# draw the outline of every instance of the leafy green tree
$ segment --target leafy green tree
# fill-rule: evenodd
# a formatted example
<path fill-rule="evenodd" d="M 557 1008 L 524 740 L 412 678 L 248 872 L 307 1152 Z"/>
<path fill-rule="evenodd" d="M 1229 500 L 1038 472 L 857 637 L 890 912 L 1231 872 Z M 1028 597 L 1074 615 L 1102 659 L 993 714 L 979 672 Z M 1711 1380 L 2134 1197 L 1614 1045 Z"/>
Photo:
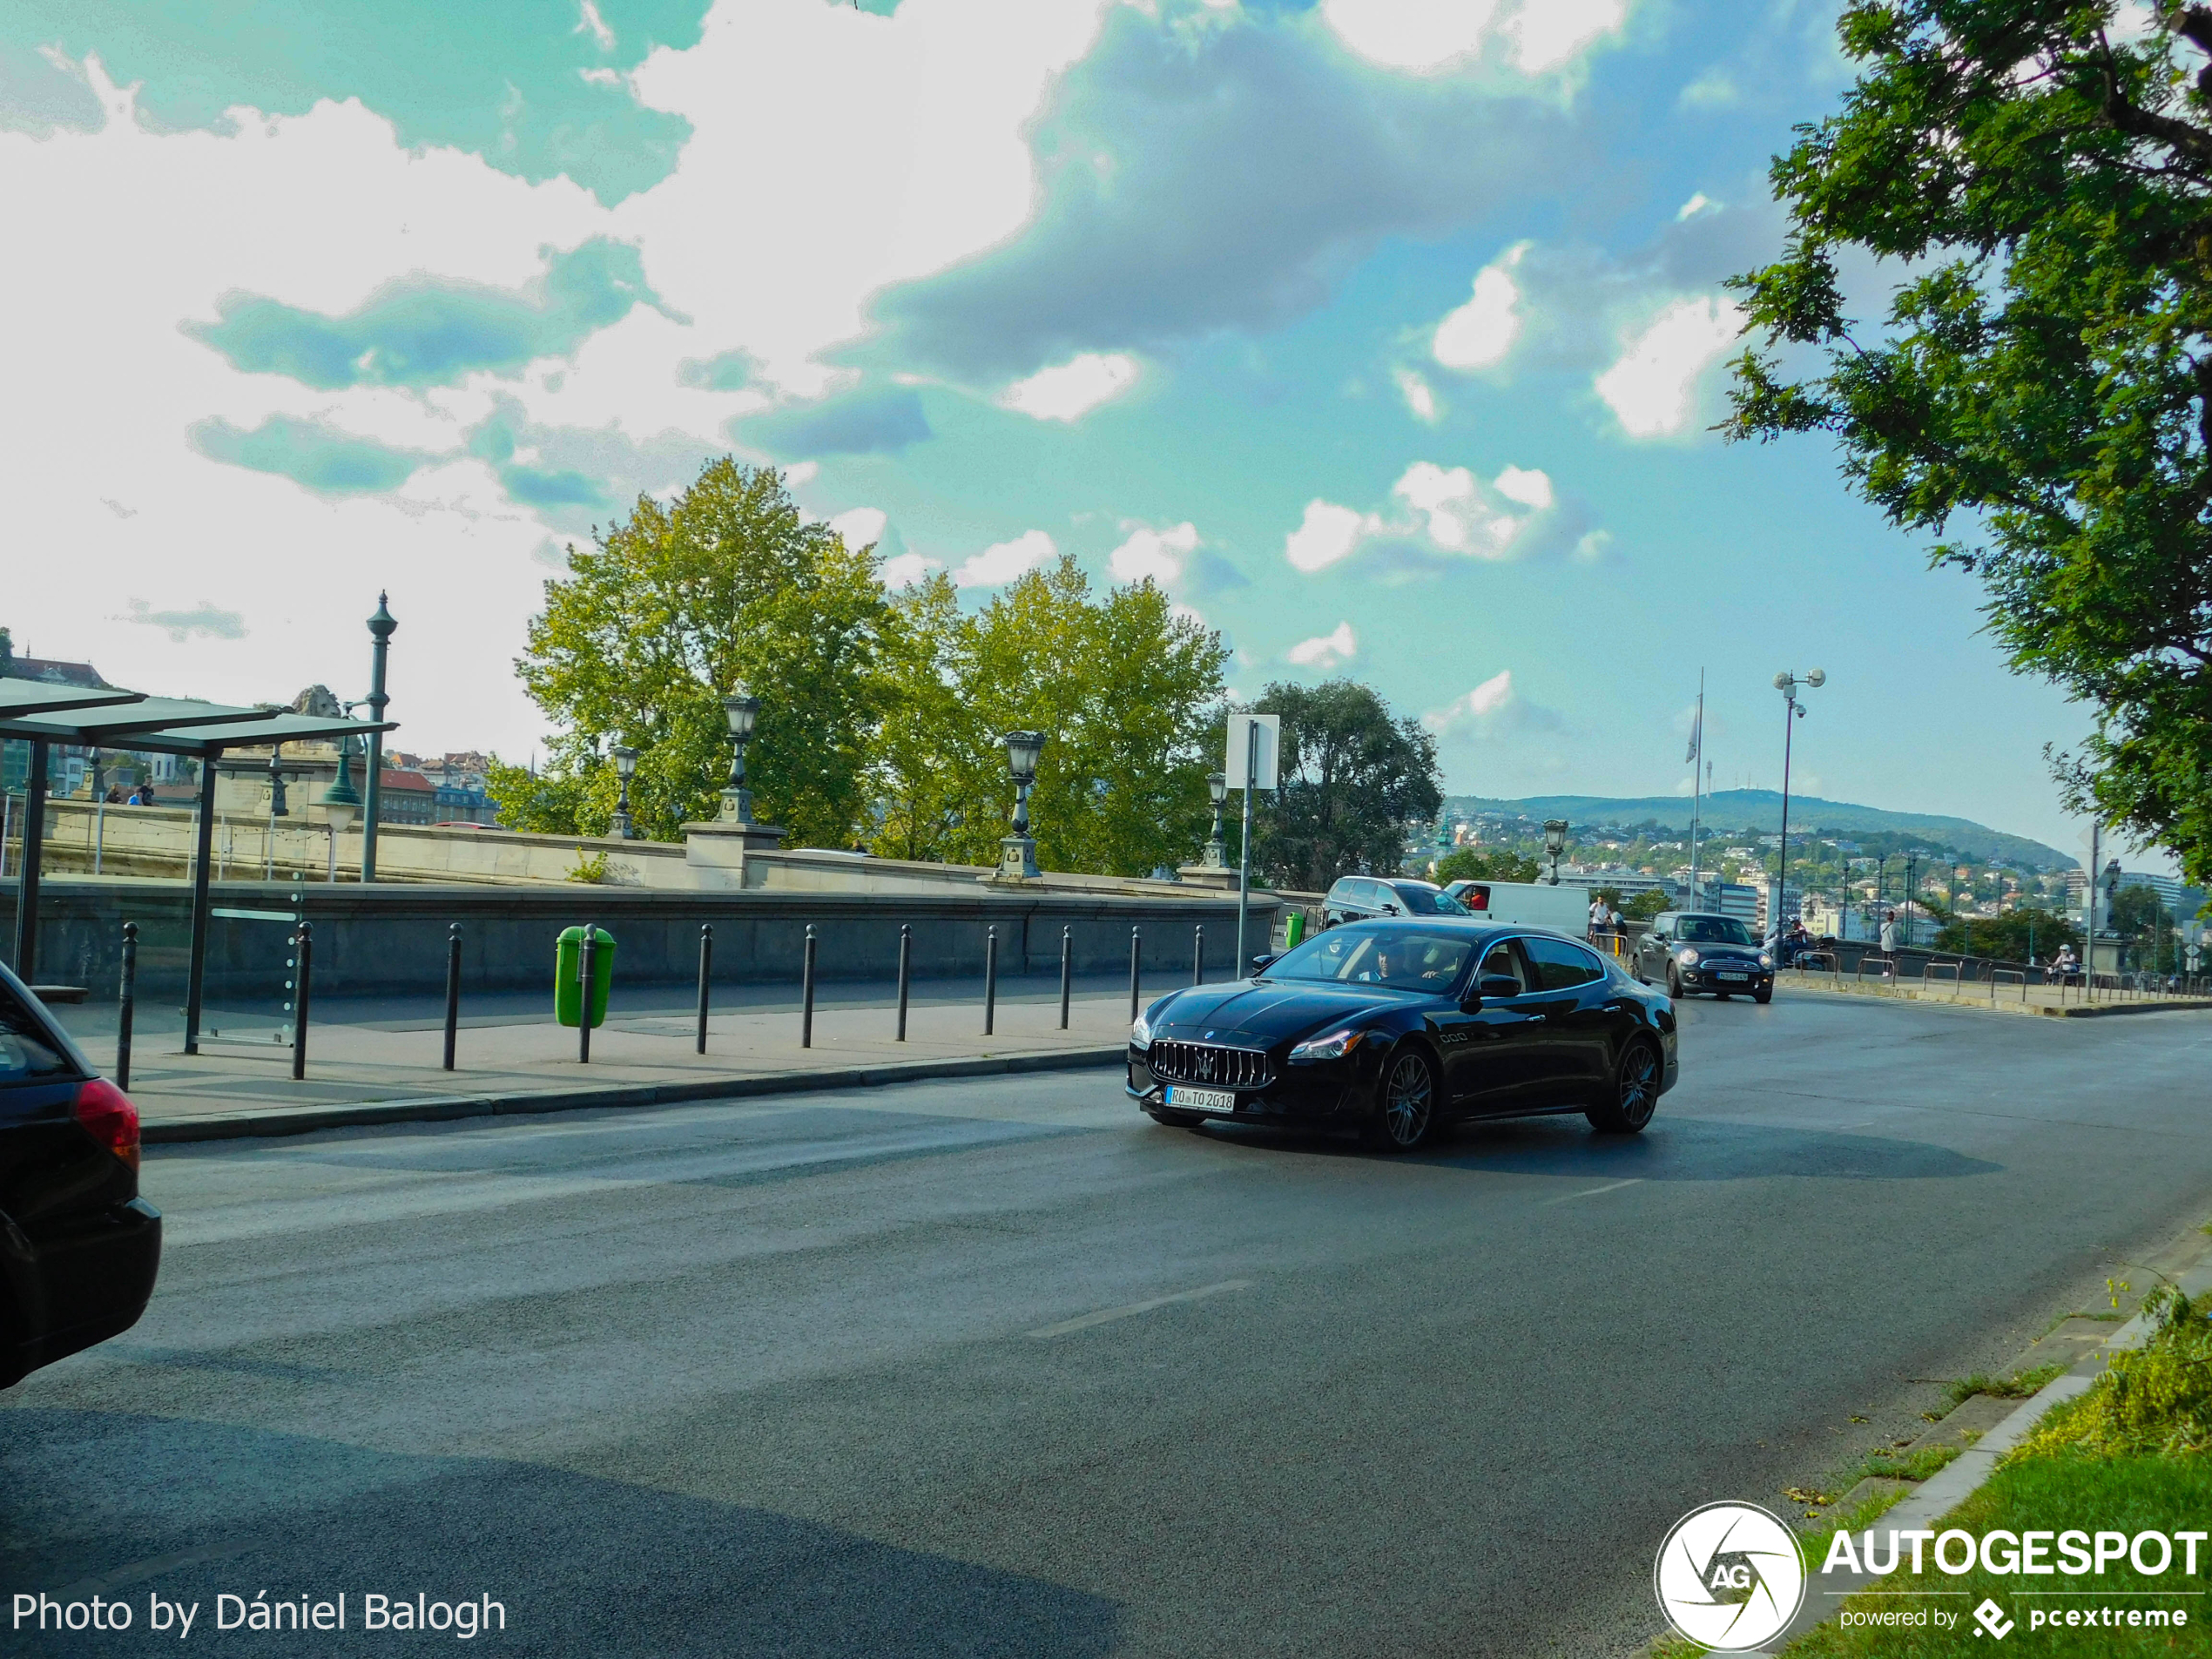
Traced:
<path fill-rule="evenodd" d="M 1820 430 L 1838 440 L 1847 482 L 1902 528 L 1934 536 L 1932 560 L 1980 577 L 1990 628 L 2017 670 L 2045 677 L 2096 709 L 2099 726 L 2080 755 L 2053 758 L 2068 800 L 2173 850 L 2193 882 L 2212 882 L 2212 8 L 2162 6 L 2141 31 L 2115 28 L 2116 0 L 1858 0 L 1842 12 L 1840 39 L 1862 73 L 1836 116 L 1806 128 L 1771 174 L 1792 220 L 1785 256 L 1736 283 L 1764 345 L 1738 360 L 1728 435 L 1742 440 Z M 1845 273 L 1871 254 L 1898 272 L 1885 317 L 1869 327 L 1848 314 Z"/>
<path fill-rule="evenodd" d="M 864 815 L 867 742 L 880 714 L 884 687 L 877 660 L 887 607 L 870 549 L 851 550 L 826 525 L 805 523 L 773 469 L 745 468 L 726 457 L 711 463 L 672 504 L 640 496 L 628 521 L 596 534 L 591 550 L 570 549 L 570 575 L 547 582 L 545 611 L 532 622 L 518 670 L 533 699 L 562 728 L 551 738 L 552 762 L 531 787 L 517 787 L 511 766 L 495 774 L 505 822 L 559 833 L 604 833 L 615 793 L 604 749 L 624 741 L 641 752 L 631 797 L 635 823 L 646 837 L 673 840 L 684 821 L 713 816 L 731 747 L 720 698 L 743 683 L 763 702 L 747 766 L 759 817 L 786 826 L 793 846 L 847 846 Z"/>
<path fill-rule="evenodd" d="M 2174 968 L 2178 952 L 2175 931 L 2169 911 L 2154 889 L 2141 885 L 2123 886 L 2111 899 L 2107 926 L 2125 940 L 2130 968 L 2162 972 Z"/>
<path fill-rule="evenodd" d="M 2037 961 L 2047 962 L 2061 946 L 2071 945 L 2079 952 L 2082 944 L 2080 930 L 2062 917 L 2040 907 L 2023 907 L 1992 918 L 1947 918 L 1933 940 L 1936 950 L 2004 961 L 2027 961 L 2032 950 Z"/>
<path fill-rule="evenodd" d="M 1282 716 L 1278 791 L 1254 813 L 1253 863 L 1274 885 L 1319 892 L 1346 873 L 1393 873 L 1399 870 L 1410 826 L 1433 822 L 1443 803 L 1434 738 L 1412 718 L 1393 718 L 1380 696 L 1366 685 L 1340 678 L 1312 687 L 1271 684 L 1252 710 Z"/>
<path fill-rule="evenodd" d="M 1506 882 L 1534 882 L 1541 873 L 1537 860 L 1507 849 L 1463 846 L 1453 850 L 1437 861 L 1433 878 L 1440 886 L 1460 880 Z"/>
<path fill-rule="evenodd" d="M 1660 889 L 1651 888 L 1637 894 L 1622 909 L 1624 919 L 1649 921 L 1671 907 L 1669 900 Z"/>

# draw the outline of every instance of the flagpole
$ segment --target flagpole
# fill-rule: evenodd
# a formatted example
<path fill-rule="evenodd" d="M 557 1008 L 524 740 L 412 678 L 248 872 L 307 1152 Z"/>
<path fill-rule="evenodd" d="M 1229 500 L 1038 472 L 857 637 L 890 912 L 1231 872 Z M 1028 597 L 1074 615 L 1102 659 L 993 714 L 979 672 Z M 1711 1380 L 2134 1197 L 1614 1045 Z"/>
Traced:
<path fill-rule="evenodd" d="M 1698 849 L 1702 800 L 1703 739 L 1703 711 L 1704 671 L 1701 668 L 1700 686 L 1694 726 L 1691 759 L 1693 764 L 1693 819 L 1690 844 L 1689 906 L 1695 909 L 1698 903 L 1699 885 Z"/>

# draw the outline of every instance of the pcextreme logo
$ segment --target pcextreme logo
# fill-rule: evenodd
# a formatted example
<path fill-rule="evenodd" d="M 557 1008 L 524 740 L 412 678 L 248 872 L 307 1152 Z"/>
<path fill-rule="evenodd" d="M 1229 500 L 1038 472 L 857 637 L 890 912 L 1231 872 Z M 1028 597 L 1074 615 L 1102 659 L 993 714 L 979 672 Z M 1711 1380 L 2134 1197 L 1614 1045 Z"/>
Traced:
<path fill-rule="evenodd" d="M 1779 1519 L 1762 1507 L 1723 1501 L 1696 1508 L 1675 1524 L 1660 1547 L 1655 1566 L 1655 1591 L 1662 1608 L 1680 1635 L 1719 1653 L 1745 1652 L 1763 1646 L 1787 1628 L 1804 1603 L 1806 1574 L 1795 1537 Z"/>

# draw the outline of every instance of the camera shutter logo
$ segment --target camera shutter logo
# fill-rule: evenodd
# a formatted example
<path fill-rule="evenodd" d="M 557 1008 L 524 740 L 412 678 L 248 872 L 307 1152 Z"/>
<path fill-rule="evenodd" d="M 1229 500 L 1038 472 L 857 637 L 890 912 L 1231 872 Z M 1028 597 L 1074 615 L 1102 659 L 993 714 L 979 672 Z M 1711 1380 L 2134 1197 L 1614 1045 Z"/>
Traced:
<path fill-rule="evenodd" d="M 1797 1541 L 1784 1524 L 1764 1508 L 1740 1502 L 1716 1502 L 1690 1512 L 1670 1529 L 1658 1552 L 1654 1572 L 1655 1590 L 1662 1608 L 1680 1635 L 1718 1652 L 1743 1652 L 1762 1647 L 1788 1627 L 1804 1602 L 1806 1574 Z"/>
<path fill-rule="evenodd" d="M 1986 1599 L 1974 1611 L 1973 1616 L 1989 1635 L 2000 1641 L 2015 1628 L 2014 1622 L 1993 1600 Z"/>

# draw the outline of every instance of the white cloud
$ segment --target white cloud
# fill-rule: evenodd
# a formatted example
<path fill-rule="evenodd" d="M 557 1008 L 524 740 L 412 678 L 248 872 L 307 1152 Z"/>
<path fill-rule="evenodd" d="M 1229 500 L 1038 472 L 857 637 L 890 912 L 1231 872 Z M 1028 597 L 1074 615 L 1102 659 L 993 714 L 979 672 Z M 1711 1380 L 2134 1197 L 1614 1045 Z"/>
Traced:
<path fill-rule="evenodd" d="M 1031 529 L 1011 541 L 995 544 L 968 558 L 954 571 L 953 580 L 960 587 L 1004 585 L 1055 557 L 1057 550 L 1050 536 L 1040 529 Z"/>
<path fill-rule="evenodd" d="M 572 33 L 590 33 L 602 51 L 611 51 L 617 41 L 612 28 L 604 21 L 594 0 L 580 0 L 580 18 Z"/>
<path fill-rule="evenodd" d="M 1440 738 L 1484 740 L 1508 735 L 1561 732 L 1565 724 L 1554 710 L 1528 702 L 1516 689 L 1511 670 L 1503 670 L 1440 708 L 1427 711 L 1420 717 L 1423 726 Z"/>
<path fill-rule="evenodd" d="M 1395 381 L 1410 412 L 1424 423 L 1435 424 L 1442 413 L 1433 389 L 1423 377 L 1416 372 L 1401 368 L 1394 371 Z"/>
<path fill-rule="evenodd" d="M 1331 633 L 1309 638 L 1291 646 L 1286 653 L 1286 660 L 1295 665 L 1326 670 L 1334 668 L 1352 659 L 1357 653 L 1357 637 L 1349 621 L 1341 621 Z"/>
<path fill-rule="evenodd" d="M 1700 191 L 1683 203 L 1676 214 L 1676 223 L 1683 223 L 1704 212 L 1720 211 L 1720 204 L 1714 202 Z"/>
<path fill-rule="evenodd" d="M 1688 109 L 1716 109 L 1731 105 L 1737 101 L 1739 94 L 1733 80 L 1726 71 L 1716 65 L 1708 70 L 1683 87 L 1678 96 L 1678 103 Z"/>
<path fill-rule="evenodd" d="M 880 575 L 887 589 L 895 590 L 906 589 L 923 580 L 931 570 L 943 569 L 942 562 L 917 553 L 906 552 L 883 561 L 880 568 Z"/>
<path fill-rule="evenodd" d="M 1429 543 L 1441 550 L 1487 558 L 1506 557 L 1532 516 L 1514 514 L 1506 502 L 1534 510 L 1550 507 L 1553 496 L 1550 481 L 1543 472 L 1508 467 L 1487 489 L 1465 467 L 1446 469 L 1424 461 L 1409 467 L 1393 487 L 1393 493 L 1414 510 Z"/>
<path fill-rule="evenodd" d="M 608 86 L 620 85 L 622 79 L 620 73 L 612 68 L 603 66 L 583 68 L 578 71 L 579 78 L 588 84 Z"/>
<path fill-rule="evenodd" d="M 1520 335 L 1522 325 L 1519 312 L 1521 291 L 1512 273 L 1531 246 L 1525 242 L 1512 247 L 1475 275 L 1471 299 L 1443 318 L 1434 331 L 1431 349 L 1437 362 L 1449 368 L 1469 371 L 1494 366 L 1505 358 Z"/>
<path fill-rule="evenodd" d="M 1136 361 L 1127 354 L 1082 354 L 1066 363 L 1044 369 L 1008 387 L 999 399 L 1001 406 L 1038 419 L 1073 422 L 1095 408 L 1123 394 L 1136 382 L 1140 371 Z"/>
<path fill-rule="evenodd" d="M 1134 583 L 1149 577 L 1163 587 L 1181 577 L 1187 557 L 1198 548 L 1200 539 L 1193 523 L 1187 521 L 1163 530 L 1143 526 L 1130 527 L 1131 534 L 1109 555 L 1109 571 L 1117 583 Z"/>
<path fill-rule="evenodd" d="M 878 509 L 863 507 L 850 509 L 830 518 L 826 523 L 848 546 L 856 550 L 880 542 L 887 523 L 887 514 Z"/>
<path fill-rule="evenodd" d="M 1354 52 L 1373 63 L 1425 74 L 1440 71 L 1480 51 L 1496 10 L 1496 0 L 1322 0 L 1320 13 L 1326 25 Z"/>
<path fill-rule="evenodd" d="M 1690 298 L 1671 303 L 1638 334 L 1627 341 L 1617 361 L 1595 380 L 1595 388 L 1631 438 L 1645 439 L 1677 435 L 1688 427 L 1695 411 L 1698 379 L 1738 340 L 1743 314 L 1733 300 Z"/>
<path fill-rule="evenodd" d="M 1517 66 L 1527 75 L 1542 74 L 1569 64 L 1599 39 L 1619 30 L 1627 16 L 1627 0 L 1527 0 L 1505 28 L 1516 40 L 1514 57 Z"/>
<path fill-rule="evenodd" d="M 798 462 L 780 469 L 787 487 L 796 489 L 813 482 L 819 472 L 819 462 L 809 460 Z"/>
<path fill-rule="evenodd" d="M 1540 510 L 1548 509 L 1554 505 L 1554 493 L 1550 479 L 1541 470 L 1522 469 L 1508 464 L 1494 481 L 1494 486 L 1501 496 L 1527 508 Z"/>
<path fill-rule="evenodd" d="M 1356 550 L 1363 539 L 1382 529 L 1382 521 L 1374 515 L 1363 515 L 1352 509 L 1317 498 L 1308 503 L 1299 527 L 1286 536 L 1285 557 L 1293 568 L 1311 575 L 1340 561 Z"/>

